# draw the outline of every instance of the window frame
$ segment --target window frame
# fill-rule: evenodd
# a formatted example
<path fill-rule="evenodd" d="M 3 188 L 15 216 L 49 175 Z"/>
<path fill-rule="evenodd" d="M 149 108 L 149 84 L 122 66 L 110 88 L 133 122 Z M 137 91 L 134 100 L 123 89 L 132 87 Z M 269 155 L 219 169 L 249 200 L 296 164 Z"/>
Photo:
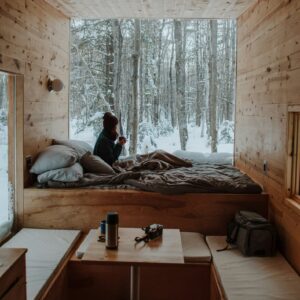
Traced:
<path fill-rule="evenodd" d="M 296 211 L 300 214 L 300 105 L 288 105 L 288 116 L 287 120 L 288 124 L 287 147 L 287 154 L 286 177 L 286 197 L 285 202 L 288 207 Z"/>
<path fill-rule="evenodd" d="M 9 135 L 8 145 L 9 147 L 9 158 L 10 165 L 8 173 L 9 178 L 12 182 L 13 186 L 14 199 L 13 210 L 13 222 L 10 233 L 0 239 L 0 245 L 8 239 L 15 230 L 23 224 L 23 209 L 24 205 L 23 200 L 25 159 L 23 158 L 24 152 L 23 146 L 24 142 L 24 74 L 11 72 L 10 70 L 0 69 L 0 72 L 5 74 L 8 76 L 9 94 L 8 93 L 9 101 L 9 113 L 12 114 L 8 120 L 10 128 L 13 130 L 13 136 Z"/>

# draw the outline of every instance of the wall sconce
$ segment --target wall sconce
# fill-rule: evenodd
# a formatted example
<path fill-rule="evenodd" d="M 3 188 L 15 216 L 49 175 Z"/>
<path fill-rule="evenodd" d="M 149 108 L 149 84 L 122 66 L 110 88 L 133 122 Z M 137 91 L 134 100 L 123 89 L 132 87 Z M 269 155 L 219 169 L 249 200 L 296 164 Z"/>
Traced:
<path fill-rule="evenodd" d="M 53 79 L 55 80 L 48 79 L 47 86 L 49 92 L 53 91 L 58 92 L 62 90 L 64 86 L 62 81 L 59 79 Z"/>

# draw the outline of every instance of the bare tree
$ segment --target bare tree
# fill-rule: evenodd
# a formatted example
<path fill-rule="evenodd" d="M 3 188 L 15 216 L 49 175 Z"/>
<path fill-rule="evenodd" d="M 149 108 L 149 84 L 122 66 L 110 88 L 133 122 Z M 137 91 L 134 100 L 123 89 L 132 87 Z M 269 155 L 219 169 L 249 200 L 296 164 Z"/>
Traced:
<path fill-rule="evenodd" d="M 121 88 L 121 81 L 122 63 L 121 65 L 122 56 L 123 38 L 121 30 L 121 25 L 119 20 L 114 20 L 113 23 L 113 40 L 114 58 L 113 63 L 114 61 L 113 68 L 113 84 L 114 106 L 114 112 L 116 116 L 120 117 L 121 112 L 120 108 Z"/>
<path fill-rule="evenodd" d="M 133 111 L 131 123 L 131 132 L 130 145 L 129 152 L 131 155 L 136 154 L 137 150 L 138 128 L 139 122 L 138 114 L 139 110 L 139 96 L 138 91 L 139 91 L 138 87 L 139 81 L 138 79 L 139 75 L 139 70 L 140 48 L 140 20 L 135 19 L 134 25 L 135 29 L 134 38 L 134 52 L 132 55 L 132 70 L 133 68 L 132 75 L 132 111 Z"/>
<path fill-rule="evenodd" d="M 211 152 L 217 152 L 217 121 L 216 117 L 217 101 L 217 20 L 210 20 L 210 39 L 209 48 L 210 52 L 209 65 L 209 128 L 211 148 Z"/>
<path fill-rule="evenodd" d="M 174 32 L 176 55 L 176 60 L 175 64 L 176 74 L 176 97 L 178 120 L 179 132 L 181 147 L 182 150 L 186 150 L 186 144 L 188 139 L 187 122 L 186 114 L 185 95 L 185 63 L 183 51 L 183 34 L 182 25 L 180 20 L 174 20 Z"/>

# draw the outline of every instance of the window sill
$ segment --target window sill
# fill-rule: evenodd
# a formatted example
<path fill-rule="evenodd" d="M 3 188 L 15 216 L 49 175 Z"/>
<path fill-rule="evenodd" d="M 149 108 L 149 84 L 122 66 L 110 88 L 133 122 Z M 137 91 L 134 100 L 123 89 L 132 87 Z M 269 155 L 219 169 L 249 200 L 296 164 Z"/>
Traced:
<path fill-rule="evenodd" d="M 296 213 L 300 216 L 300 204 L 294 200 L 290 198 L 286 198 L 285 200 L 285 204 Z"/>

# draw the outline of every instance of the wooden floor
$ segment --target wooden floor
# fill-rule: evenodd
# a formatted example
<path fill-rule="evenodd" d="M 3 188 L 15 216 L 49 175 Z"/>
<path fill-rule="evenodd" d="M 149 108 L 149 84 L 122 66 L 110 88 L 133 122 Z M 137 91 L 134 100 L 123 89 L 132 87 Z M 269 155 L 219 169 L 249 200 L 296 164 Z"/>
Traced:
<path fill-rule="evenodd" d="M 160 223 L 169 228 L 178 228 L 184 231 L 202 232 L 203 234 L 222 235 L 226 233 L 227 224 L 238 210 L 253 210 L 267 217 L 268 194 L 197 194 L 165 195 L 157 193 L 131 190 L 71 189 L 48 189 L 26 188 L 24 192 L 24 208 L 23 227 L 47 228 L 80 229 L 86 232 L 90 229 L 99 227 L 99 221 L 103 219 L 108 211 L 118 211 L 120 216 L 120 226 L 127 227 L 141 227 L 153 223 Z"/>

